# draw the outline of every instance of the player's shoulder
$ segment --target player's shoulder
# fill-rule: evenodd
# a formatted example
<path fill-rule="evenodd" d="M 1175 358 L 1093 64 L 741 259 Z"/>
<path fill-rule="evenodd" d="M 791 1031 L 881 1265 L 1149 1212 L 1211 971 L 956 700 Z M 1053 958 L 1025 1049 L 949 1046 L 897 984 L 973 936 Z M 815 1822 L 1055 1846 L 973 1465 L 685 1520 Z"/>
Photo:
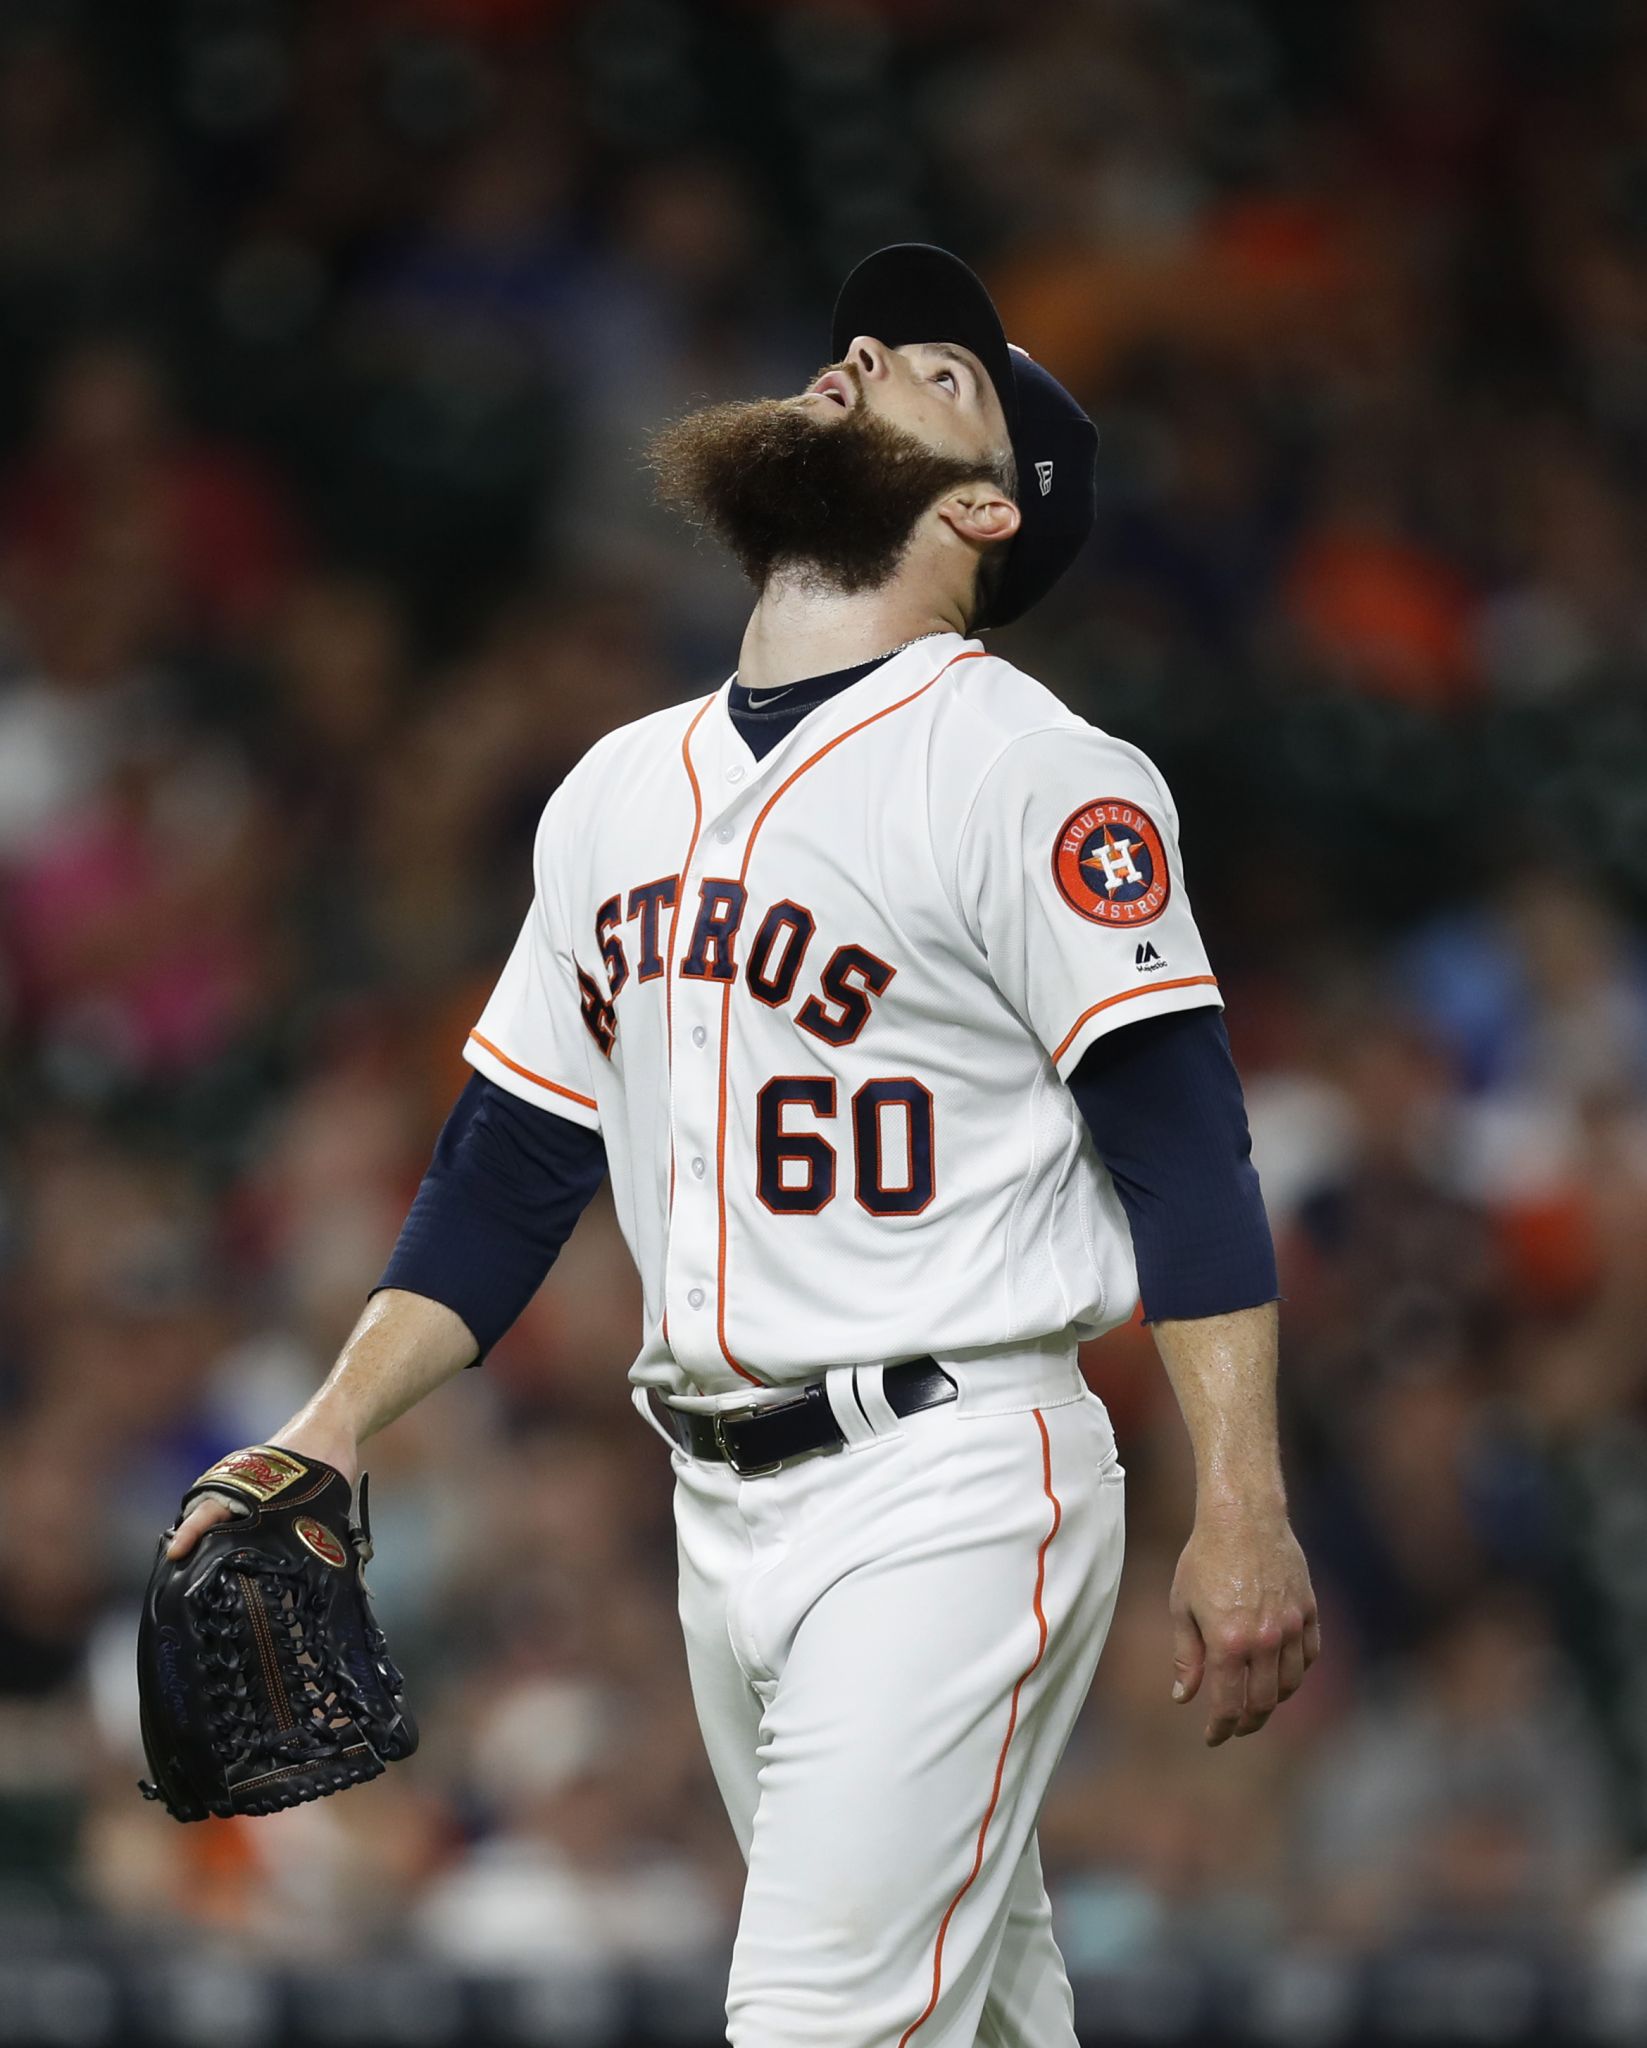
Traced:
<path fill-rule="evenodd" d="M 578 765 L 578 770 L 591 777 L 623 771 L 641 759 L 663 759 L 676 764 L 687 732 L 716 692 L 702 693 L 612 728 L 591 746 Z"/>
<path fill-rule="evenodd" d="M 559 784 L 550 800 L 550 809 L 572 813 L 586 803 L 604 801 L 614 788 L 630 788 L 637 773 L 656 763 L 677 764 L 688 729 L 709 699 L 700 695 L 613 727 L 588 748 Z"/>
<path fill-rule="evenodd" d="M 1158 768 L 1139 747 L 1072 710 L 1052 689 L 1005 658 L 987 650 L 978 657 L 954 664 L 946 700 L 935 712 L 935 730 L 947 770 L 955 770 L 975 787 L 1002 771 L 1039 775 L 1051 764 L 1063 773 L 1100 770 L 1108 766 L 1162 783 Z"/>

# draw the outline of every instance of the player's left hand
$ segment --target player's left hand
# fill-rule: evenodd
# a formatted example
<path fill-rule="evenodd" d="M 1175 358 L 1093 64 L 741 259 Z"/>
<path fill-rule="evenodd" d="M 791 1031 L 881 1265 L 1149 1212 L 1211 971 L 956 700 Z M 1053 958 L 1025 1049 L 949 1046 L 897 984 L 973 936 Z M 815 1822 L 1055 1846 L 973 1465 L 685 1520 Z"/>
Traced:
<path fill-rule="evenodd" d="M 1321 1650 L 1318 1611 L 1306 1561 L 1282 1509 L 1256 1509 L 1238 1505 L 1201 1509 L 1175 1574 L 1170 1603 L 1175 1643 L 1174 1700 L 1188 1703 L 1206 1685 L 1206 1743 L 1216 1748 L 1232 1735 L 1249 1736 L 1263 1727 L 1279 1703 L 1295 1693 Z"/>

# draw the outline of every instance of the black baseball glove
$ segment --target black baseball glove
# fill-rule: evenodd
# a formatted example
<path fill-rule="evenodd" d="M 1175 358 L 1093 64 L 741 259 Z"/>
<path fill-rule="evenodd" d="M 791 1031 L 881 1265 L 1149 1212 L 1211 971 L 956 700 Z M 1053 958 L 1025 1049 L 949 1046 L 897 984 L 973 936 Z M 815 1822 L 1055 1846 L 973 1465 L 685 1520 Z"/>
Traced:
<path fill-rule="evenodd" d="M 403 1684 L 375 1621 L 363 1574 L 371 1549 L 363 1478 L 359 1527 L 350 1520 L 351 1487 L 336 1469 L 282 1448 L 255 1446 L 235 1452 L 210 1468 L 184 1495 L 179 1522 L 203 1492 L 226 1500 L 236 1516 L 207 1530 L 182 1560 L 168 1560 L 166 1531 L 147 1588 L 137 1643 L 142 1736 L 153 1781 L 139 1783 L 144 1797 L 161 1800 L 177 1821 L 276 1812 L 376 1776 L 415 1750 L 418 1732 L 402 1700 Z"/>

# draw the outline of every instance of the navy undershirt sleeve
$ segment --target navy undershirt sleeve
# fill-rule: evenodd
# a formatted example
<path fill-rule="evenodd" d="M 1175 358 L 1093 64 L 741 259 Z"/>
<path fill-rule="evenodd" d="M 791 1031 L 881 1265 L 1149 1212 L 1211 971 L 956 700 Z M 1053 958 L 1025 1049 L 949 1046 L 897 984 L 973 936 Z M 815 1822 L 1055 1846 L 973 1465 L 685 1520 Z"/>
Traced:
<path fill-rule="evenodd" d="M 1251 1149 L 1243 1096 L 1220 1010 L 1209 1007 L 1136 1022 L 1109 1032 L 1088 1048 L 1069 1083 L 1129 1219 L 1145 1317 L 1149 1321 L 1189 1319 L 1236 1311 L 1276 1299 L 1279 1292 L 1273 1244 Z"/>
<path fill-rule="evenodd" d="M 432 1160 L 377 1288 L 403 1289 L 443 1303 L 460 1317 L 478 1342 L 477 1364 L 519 1316 L 536 1291 L 606 1173 L 605 1151 L 598 1133 L 518 1098 L 478 1074 L 469 1080 L 442 1129 Z"/>

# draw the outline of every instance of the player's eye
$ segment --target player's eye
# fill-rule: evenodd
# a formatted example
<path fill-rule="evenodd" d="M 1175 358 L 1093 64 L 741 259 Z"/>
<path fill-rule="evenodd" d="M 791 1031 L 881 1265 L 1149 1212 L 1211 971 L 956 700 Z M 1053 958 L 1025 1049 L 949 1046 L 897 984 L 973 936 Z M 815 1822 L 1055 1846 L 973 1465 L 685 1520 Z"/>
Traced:
<path fill-rule="evenodd" d="M 947 385 L 952 396 L 959 396 L 959 384 L 955 371 L 948 369 L 937 372 L 931 381 Z"/>

